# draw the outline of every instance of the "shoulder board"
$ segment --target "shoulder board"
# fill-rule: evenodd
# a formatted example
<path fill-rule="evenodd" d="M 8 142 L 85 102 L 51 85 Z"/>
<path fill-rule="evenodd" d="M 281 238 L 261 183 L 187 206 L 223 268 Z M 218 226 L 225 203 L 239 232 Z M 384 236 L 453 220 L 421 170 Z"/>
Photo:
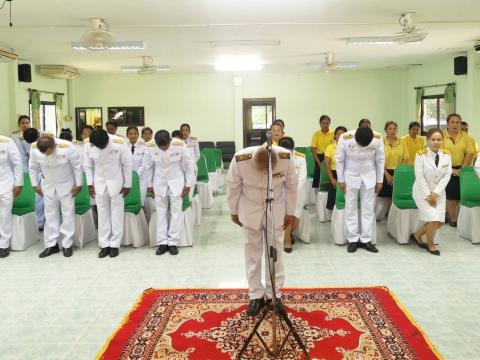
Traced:
<path fill-rule="evenodd" d="M 57 144 L 58 147 L 63 148 L 69 148 L 70 146 L 70 144 L 66 143 L 61 143 Z"/>
<path fill-rule="evenodd" d="M 124 144 L 124 140 L 122 139 L 114 139 L 113 142 L 119 144 Z"/>
<path fill-rule="evenodd" d="M 184 142 L 180 141 L 174 141 L 172 144 L 176 146 L 184 146 L 185 144 Z"/>
<path fill-rule="evenodd" d="M 11 141 L 11 139 L 7 137 L 4 136 L 0 136 L 0 142 L 4 142 L 7 143 Z"/>
<path fill-rule="evenodd" d="M 140 145 L 144 145 L 145 143 L 143 139 L 139 139 L 138 141 L 137 139 L 137 143 Z"/>
<path fill-rule="evenodd" d="M 350 139 L 354 136 L 351 134 L 345 134 L 344 136 L 343 134 L 343 139 Z"/>
<path fill-rule="evenodd" d="M 20 133 L 20 130 L 16 130 L 11 133 L 12 134 L 16 134 Z"/>
<path fill-rule="evenodd" d="M 419 155 L 423 155 L 427 154 L 427 150 L 426 149 L 422 149 L 417 152 Z"/>
<path fill-rule="evenodd" d="M 196 140 L 198 139 L 195 137 L 190 136 L 189 139 L 197 141 Z"/>
<path fill-rule="evenodd" d="M 441 152 L 445 154 L 450 155 L 450 151 L 446 149 L 441 149 Z"/>
<path fill-rule="evenodd" d="M 279 158 L 282 159 L 290 159 L 290 153 L 279 153 Z"/>
<path fill-rule="evenodd" d="M 243 155 L 239 155 L 235 156 L 236 161 L 238 162 L 248 160 L 252 158 L 252 154 L 245 154 Z"/>
<path fill-rule="evenodd" d="M 305 154 L 301 153 L 302 152 L 295 151 L 295 155 L 299 157 L 305 157 Z"/>
<path fill-rule="evenodd" d="M 72 143 L 76 145 L 78 145 L 82 144 L 82 142 L 78 140 L 73 140 Z"/>
<path fill-rule="evenodd" d="M 84 144 L 86 144 L 90 143 L 89 138 L 85 138 L 83 141 Z"/>
<path fill-rule="evenodd" d="M 155 147 L 156 145 L 155 141 L 153 140 L 151 140 L 145 144 L 147 145 L 145 146 L 150 147 Z"/>
<path fill-rule="evenodd" d="M 379 134 L 374 134 L 373 137 L 377 139 L 381 139 L 381 135 Z"/>
<path fill-rule="evenodd" d="M 53 137 L 54 135 L 52 132 L 46 131 L 41 135 L 43 135 Z"/>
<path fill-rule="evenodd" d="M 36 143 L 32 143 L 31 146 L 32 149 L 36 149 L 37 147 L 37 143 L 35 142 Z"/>

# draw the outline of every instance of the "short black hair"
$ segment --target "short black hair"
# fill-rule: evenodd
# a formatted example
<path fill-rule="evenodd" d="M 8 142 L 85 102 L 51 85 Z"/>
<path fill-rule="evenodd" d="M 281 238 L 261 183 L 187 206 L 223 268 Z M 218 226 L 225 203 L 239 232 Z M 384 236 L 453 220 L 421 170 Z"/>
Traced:
<path fill-rule="evenodd" d="M 106 123 L 106 126 L 111 125 L 115 127 L 116 128 L 120 127 L 119 126 L 119 124 L 117 120 L 113 119 L 110 120 L 109 119 Z"/>
<path fill-rule="evenodd" d="M 371 123 L 369 119 L 365 118 L 363 119 L 361 119 L 358 124 L 358 127 L 362 127 L 365 124 L 369 124 L 371 127 Z"/>
<path fill-rule="evenodd" d="M 30 129 L 26 129 L 23 133 L 23 137 L 26 142 L 31 144 L 38 140 L 39 136 L 40 135 L 38 130 L 35 128 L 28 128 Z"/>
<path fill-rule="evenodd" d="M 371 128 L 365 127 L 359 127 L 356 131 L 355 135 L 355 139 L 358 145 L 359 145 L 363 147 L 369 146 L 373 139 L 373 132 Z"/>
<path fill-rule="evenodd" d="M 319 119 L 319 123 L 320 123 L 324 120 L 328 120 L 329 123 L 331 123 L 331 118 L 327 115 L 321 115 Z"/>
<path fill-rule="evenodd" d="M 153 135 L 153 130 L 149 127 L 145 127 L 143 128 L 142 129 L 141 133 L 143 136 L 145 132 L 150 131 Z"/>
<path fill-rule="evenodd" d="M 83 125 L 81 128 L 80 132 L 83 132 L 83 130 L 87 129 L 87 128 L 91 130 L 92 132 L 94 131 L 94 127 L 90 125 Z"/>
<path fill-rule="evenodd" d="M 453 117 L 458 117 L 461 123 L 462 119 L 462 118 L 459 114 L 453 113 L 448 115 L 446 120 L 447 124 L 448 124 Z"/>
<path fill-rule="evenodd" d="M 338 131 L 348 132 L 346 131 L 348 131 L 346 127 L 343 126 L 339 126 L 335 128 L 334 135 L 336 135 Z"/>
<path fill-rule="evenodd" d="M 51 136 L 47 135 L 43 135 L 39 137 L 37 141 L 37 149 L 43 154 L 50 148 L 54 148 L 55 146 L 55 139 Z"/>
<path fill-rule="evenodd" d="M 30 123 L 30 117 L 26 115 L 21 115 L 18 117 L 18 121 L 17 122 L 19 126 L 20 124 L 20 123 L 23 119 L 27 119 Z"/>
<path fill-rule="evenodd" d="M 138 134 L 139 132 L 138 127 L 136 126 L 130 126 L 128 127 L 127 127 L 126 131 L 126 135 L 128 135 L 128 132 L 131 130 L 136 130 Z"/>
<path fill-rule="evenodd" d="M 166 130 L 160 130 L 156 132 L 155 137 L 155 143 L 160 147 L 165 146 L 169 144 L 171 140 L 170 133 Z"/>
<path fill-rule="evenodd" d="M 94 146 L 100 149 L 105 149 L 108 144 L 109 140 L 109 136 L 106 130 L 102 129 L 96 129 L 91 133 L 90 138 L 90 143 Z"/>
<path fill-rule="evenodd" d="M 180 130 L 184 127 L 188 127 L 189 131 L 191 131 L 191 128 L 189 124 L 188 123 L 184 123 L 180 126 Z"/>
<path fill-rule="evenodd" d="M 277 119 L 273 122 L 276 123 L 280 123 L 281 126 L 284 130 L 285 128 L 285 124 L 283 120 L 281 119 Z"/>
<path fill-rule="evenodd" d="M 293 150 L 295 148 L 295 144 L 293 138 L 289 137 L 282 137 L 278 142 L 278 146 L 285 148 L 289 150 Z"/>
<path fill-rule="evenodd" d="M 71 141 L 73 140 L 72 130 L 68 128 L 62 128 L 60 133 L 59 138 L 64 140 Z"/>
<path fill-rule="evenodd" d="M 420 128 L 421 126 L 419 122 L 415 121 L 411 122 L 410 121 L 408 128 L 408 130 L 410 130 L 414 127 L 418 127 Z"/>
<path fill-rule="evenodd" d="M 468 122 L 464 121 L 461 121 L 461 125 L 468 126 L 469 125 Z"/>
<path fill-rule="evenodd" d="M 182 139 L 182 134 L 180 130 L 174 130 L 173 132 L 172 130 L 171 137 L 173 138 L 177 138 Z"/>

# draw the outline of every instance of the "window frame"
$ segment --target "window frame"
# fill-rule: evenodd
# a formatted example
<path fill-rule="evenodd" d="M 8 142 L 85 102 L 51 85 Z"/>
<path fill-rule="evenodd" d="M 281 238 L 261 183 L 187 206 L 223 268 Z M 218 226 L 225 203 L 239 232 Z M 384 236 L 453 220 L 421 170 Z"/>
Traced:
<path fill-rule="evenodd" d="M 424 113 L 424 100 L 428 100 L 435 99 L 437 100 L 437 127 L 440 128 L 440 99 L 444 99 L 445 98 L 444 94 L 437 94 L 433 95 L 426 95 L 422 96 L 421 101 L 421 111 L 420 115 L 421 133 L 422 135 L 426 135 L 426 131 L 424 131 L 424 125 L 423 121 Z"/>
<path fill-rule="evenodd" d="M 108 107 L 107 108 L 107 121 L 112 119 L 111 118 L 111 114 L 113 109 L 116 109 L 117 111 L 120 110 L 124 111 L 125 116 L 124 121 L 119 121 L 119 127 L 122 127 L 135 126 L 141 127 L 145 126 L 145 107 L 143 106 L 110 106 Z M 139 121 L 136 123 L 127 118 L 127 110 L 135 110 L 140 112 Z M 103 123 L 103 119 L 102 117 L 102 121 Z"/>
<path fill-rule="evenodd" d="M 56 103 L 53 101 L 40 101 L 40 110 L 42 113 L 41 120 L 42 118 L 42 123 L 41 125 L 42 129 L 38 129 L 38 130 L 45 131 L 45 125 L 46 127 L 45 120 L 45 105 L 54 106 L 55 108 Z M 57 136 L 59 128 L 58 130 L 58 126 L 56 118 L 56 111 L 55 113 L 55 134 L 53 135 Z M 29 114 L 31 120 L 32 118 L 32 110 L 31 101 L 29 101 Z"/>

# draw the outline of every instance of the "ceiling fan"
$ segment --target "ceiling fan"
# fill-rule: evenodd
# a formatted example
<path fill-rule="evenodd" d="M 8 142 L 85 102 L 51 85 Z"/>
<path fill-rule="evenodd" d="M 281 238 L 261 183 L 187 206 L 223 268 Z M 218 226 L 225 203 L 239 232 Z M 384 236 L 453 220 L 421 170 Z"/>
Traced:
<path fill-rule="evenodd" d="M 100 18 L 92 18 L 90 19 L 91 28 L 83 33 L 80 42 L 72 42 L 72 48 L 76 50 L 117 50 L 144 49 L 145 47 L 143 41 L 134 41 L 120 42 L 115 40 L 113 33 L 109 31 L 109 27 L 106 21 Z"/>
<path fill-rule="evenodd" d="M 338 70 L 336 69 L 349 68 L 353 68 L 357 67 L 358 64 L 354 62 L 339 62 L 335 61 L 335 57 L 333 53 L 332 52 L 329 52 L 325 53 L 325 61 L 321 62 L 309 63 L 309 66 L 313 68 L 319 69 L 325 72 L 330 72 Z"/>
<path fill-rule="evenodd" d="M 409 11 L 408 13 L 402 14 L 399 19 L 399 23 L 402 28 L 400 32 L 390 36 L 357 37 L 351 37 L 346 39 L 347 44 L 352 45 L 393 45 L 400 44 L 417 43 L 423 41 L 426 37 L 428 33 L 426 29 L 417 29 L 415 26 L 413 17 L 414 13 Z"/>
<path fill-rule="evenodd" d="M 170 66 L 166 65 L 154 65 L 153 63 L 154 61 L 152 57 L 148 56 L 143 56 L 142 58 L 142 62 L 143 62 L 142 66 L 121 66 L 121 70 L 127 72 L 136 72 L 141 75 L 148 75 L 153 74 L 159 71 L 168 71 L 170 70 Z"/>

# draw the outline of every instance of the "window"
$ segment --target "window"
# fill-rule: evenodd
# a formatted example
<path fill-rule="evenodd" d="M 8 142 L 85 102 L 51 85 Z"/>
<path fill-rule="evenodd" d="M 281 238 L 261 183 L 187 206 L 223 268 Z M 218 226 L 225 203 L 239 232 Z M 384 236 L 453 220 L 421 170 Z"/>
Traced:
<path fill-rule="evenodd" d="M 80 107 L 82 108 L 76 107 L 76 126 L 77 136 L 80 136 L 81 129 L 86 125 L 89 125 L 95 128 L 102 128 L 102 107 Z"/>
<path fill-rule="evenodd" d="M 144 107 L 108 107 L 108 119 L 110 120 L 114 119 L 118 121 L 119 126 L 123 127 L 134 126 L 145 126 L 144 117 Z"/>
<path fill-rule="evenodd" d="M 445 102 L 444 95 L 442 94 L 440 95 L 436 95 L 426 96 L 422 97 L 421 116 L 422 133 L 425 134 L 430 129 L 434 128 L 438 128 L 442 129 L 446 128 L 446 117 Z"/>
<path fill-rule="evenodd" d="M 55 135 L 57 134 L 57 128 L 56 115 L 55 102 L 46 102 L 42 101 L 40 105 L 39 114 L 40 112 L 40 118 L 41 130 L 50 132 Z M 31 119 L 32 117 L 32 108 L 30 102 L 29 109 L 29 113 Z"/>
<path fill-rule="evenodd" d="M 255 99 L 243 99 L 244 138 L 244 146 L 252 146 L 262 144 L 266 139 L 266 131 L 268 130 L 275 119 L 275 108 L 276 102 L 275 98 L 257 98 Z"/>

